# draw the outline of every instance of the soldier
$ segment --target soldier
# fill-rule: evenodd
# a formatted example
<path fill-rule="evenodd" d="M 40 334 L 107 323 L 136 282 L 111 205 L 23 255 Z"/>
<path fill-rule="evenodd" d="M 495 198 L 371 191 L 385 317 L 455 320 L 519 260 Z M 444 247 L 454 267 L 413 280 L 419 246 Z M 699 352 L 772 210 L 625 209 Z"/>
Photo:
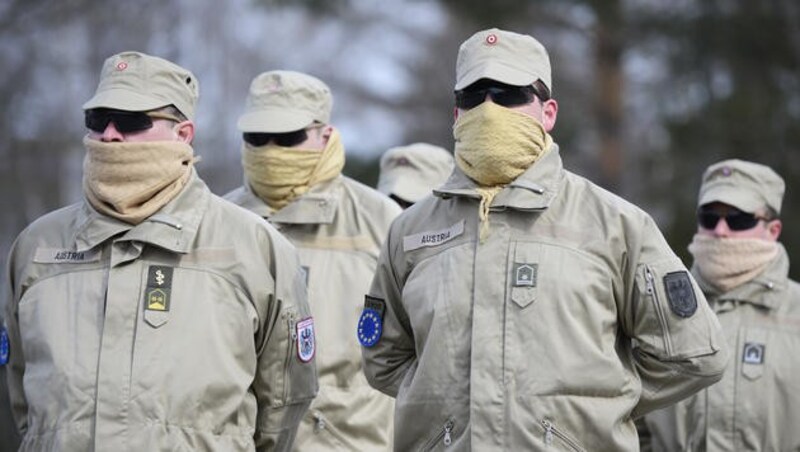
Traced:
<path fill-rule="evenodd" d="M 301 73 L 289 71 L 270 71 L 258 75 L 251 83 L 245 112 L 238 121 L 238 127 L 243 133 L 242 159 L 245 184 L 225 197 L 269 220 L 299 249 L 300 260 L 307 272 L 309 303 L 317 323 L 318 345 L 317 360 L 321 390 L 300 426 L 295 447 L 298 451 L 367 451 L 387 449 L 391 443 L 393 400 L 369 387 L 363 374 L 359 345 L 353 332 L 359 314 L 361 298 L 366 291 L 377 264 L 379 249 L 391 222 L 400 211 L 399 207 L 385 196 L 341 174 L 345 159 L 345 152 L 338 131 L 330 122 L 332 98 L 329 88 L 317 78 Z"/>
<path fill-rule="evenodd" d="M 782 228 L 780 215 L 785 186 L 783 179 L 768 166 L 740 160 L 726 160 L 710 166 L 703 174 L 697 213 L 698 229 L 688 249 L 694 258 L 692 272 L 720 320 L 728 345 L 734 354 L 721 381 L 673 407 L 648 415 L 645 420 L 651 437 L 644 445 L 655 451 L 725 451 L 742 450 L 791 451 L 800 450 L 800 355 L 800 284 L 788 278 L 789 260 L 783 245 L 778 241 Z"/>
<path fill-rule="evenodd" d="M 454 450 L 637 450 L 639 444 L 633 418 L 684 397 L 720 379 L 727 358 L 719 325 L 694 280 L 667 244 L 652 219 L 640 209 L 563 169 L 559 149 L 548 133 L 555 125 L 558 106 L 553 98 L 549 58 L 543 46 L 532 37 L 496 29 L 478 32 L 461 45 L 456 66 L 455 171 L 444 185 L 393 222 L 359 324 L 365 372 L 372 386 L 395 398 L 395 450 L 439 450 L 447 445 Z"/>
<path fill-rule="evenodd" d="M 391 198 L 404 209 L 412 205 L 431 193 L 433 189 L 443 184 L 452 171 L 454 165 L 452 155 L 446 150 L 440 147 L 425 143 L 415 143 L 410 145 L 391 148 L 382 155 L 380 162 L 380 172 L 377 189 Z"/>
<path fill-rule="evenodd" d="M 313 333 L 301 266 L 292 245 L 260 218 L 210 193 L 193 168 L 194 115 L 199 85 L 193 73 L 166 60 L 136 52 L 124 52 L 106 59 L 96 93 L 84 106 L 86 128 L 83 188 L 85 200 L 39 218 L 20 234 L 10 252 L 3 302 L 9 347 L 7 371 L 13 413 L 22 436 L 22 451 L 289 450 L 299 421 L 317 390 L 313 353 L 303 353 L 296 336 Z"/>

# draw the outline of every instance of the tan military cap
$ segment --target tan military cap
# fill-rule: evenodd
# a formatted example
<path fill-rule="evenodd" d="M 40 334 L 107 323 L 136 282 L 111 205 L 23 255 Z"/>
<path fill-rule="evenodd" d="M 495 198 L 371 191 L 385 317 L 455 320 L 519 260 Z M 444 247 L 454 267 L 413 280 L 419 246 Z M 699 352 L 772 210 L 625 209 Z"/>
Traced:
<path fill-rule="evenodd" d="M 332 103 L 332 97 L 329 87 L 319 79 L 303 73 L 290 71 L 270 71 L 258 75 L 251 83 L 246 103 L 245 113 L 238 120 L 238 128 L 243 132 L 279 133 L 300 130 L 315 122 L 326 124 L 330 122 Z"/>
<path fill-rule="evenodd" d="M 415 203 L 443 184 L 453 170 L 454 164 L 452 155 L 443 148 L 425 143 L 417 143 L 393 148 L 385 152 L 380 161 L 380 172 L 377 189 L 387 195 L 394 195 L 408 202 Z"/>
<path fill-rule="evenodd" d="M 773 170 L 767 166 L 751 162 L 736 159 L 732 159 L 716 163 L 707 168 L 703 175 L 699 194 L 698 207 L 713 202 L 720 202 L 735 207 L 743 212 L 754 213 L 767 206 L 780 215 L 782 201 L 785 189 L 784 180 Z"/>
<path fill-rule="evenodd" d="M 94 96 L 83 105 L 83 109 L 108 108 L 130 111 L 146 111 L 173 105 L 189 119 L 194 119 L 195 108 L 199 95 L 199 87 L 197 79 L 190 71 L 166 60 L 138 52 L 127 51 L 114 55 L 105 60 L 101 73 L 101 78 Z"/>
<path fill-rule="evenodd" d="M 493 28 L 475 33 L 460 46 L 457 59 L 455 90 L 460 90 L 481 79 L 486 78 L 516 86 L 525 86 L 540 80 L 552 91 L 550 59 L 543 45 L 530 36 Z"/>

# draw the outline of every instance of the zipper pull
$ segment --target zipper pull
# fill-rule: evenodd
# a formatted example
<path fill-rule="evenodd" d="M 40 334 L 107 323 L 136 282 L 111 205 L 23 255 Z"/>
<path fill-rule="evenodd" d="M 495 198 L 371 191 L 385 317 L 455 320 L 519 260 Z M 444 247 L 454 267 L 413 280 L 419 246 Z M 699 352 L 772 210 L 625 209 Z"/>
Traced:
<path fill-rule="evenodd" d="M 297 339 L 297 331 L 295 325 L 295 316 L 292 312 L 288 316 L 288 327 L 290 331 L 292 341 L 296 341 Z"/>
<path fill-rule="evenodd" d="M 325 429 L 326 425 L 324 420 L 319 413 L 314 413 L 314 417 L 316 421 L 314 427 L 314 431 L 317 432 L 321 431 L 321 430 Z"/>
<path fill-rule="evenodd" d="M 544 440 L 546 445 L 551 445 L 553 441 L 553 428 L 552 424 L 548 421 L 543 419 L 542 424 L 545 428 L 545 436 Z"/>
<path fill-rule="evenodd" d="M 445 446 L 450 446 L 452 442 L 451 433 L 453 429 L 454 424 L 453 421 L 449 421 L 445 424 L 444 431 L 444 437 L 443 442 Z"/>
<path fill-rule="evenodd" d="M 645 267 L 646 290 L 648 294 L 652 295 L 655 291 L 654 283 L 654 279 L 653 275 L 650 270 L 649 267 Z"/>

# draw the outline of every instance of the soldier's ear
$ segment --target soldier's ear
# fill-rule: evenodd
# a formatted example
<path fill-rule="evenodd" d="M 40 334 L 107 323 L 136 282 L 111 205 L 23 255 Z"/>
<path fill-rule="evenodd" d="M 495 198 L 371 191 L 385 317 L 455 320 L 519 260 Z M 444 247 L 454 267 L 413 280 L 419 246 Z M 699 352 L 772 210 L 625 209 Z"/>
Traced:
<path fill-rule="evenodd" d="M 322 139 L 324 144 L 327 145 L 328 142 L 333 132 L 333 126 L 329 125 L 325 125 L 320 131 Z"/>
<path fill-rule="evenodd" d="M 774 219 L 776 220 L 769 221 L 766 225 L 767 232 L 772 240 L 777 241 L 782 231 L 782 223 L 780 219 Z"/>
<path fill-rule="evenodd" d="M 194 124 L 191 120 L 187 120 L 177 124 L 174 129 L 176 133 L 178 141 L 180 141 L 189 144 L 192 142 L 195 132 L 194 128 Z"/>

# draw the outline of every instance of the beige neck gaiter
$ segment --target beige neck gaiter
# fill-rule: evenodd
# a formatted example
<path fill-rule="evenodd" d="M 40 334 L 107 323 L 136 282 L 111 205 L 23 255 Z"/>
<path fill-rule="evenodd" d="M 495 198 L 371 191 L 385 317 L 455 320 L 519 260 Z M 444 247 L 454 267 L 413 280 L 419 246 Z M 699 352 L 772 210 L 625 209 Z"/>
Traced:
<path fill-rule="evenodd" d="M 242 162 L 246 180 L 253 192 L 268 204 L 272 209 L 279 210 L 298 197 L 304 194 L 313 186 L 333 179 L 339 175 L 344 167 L 345 154 L 338 132 L 334 129 L 324 149 L 320 150 L 270 145 L 255 147 L 245 143 L 242 150 Z"/>
<path fill-rule="evenodd" d="M 779 248 L 777 242 L 760 239 L 744 238 L 717 238 L 696 233 L 688 249 L 693 256 L 696 269 L 703 280 L 722 293 L 727 292 L 753 279 L 765 271 L 778 254 Z"/>
<path fill-rule="evenodd" d="M 104 142 L 85 137 L 83 142 L 86 149 L 83 183 L 84 194 L 87 200 L 98 212 L 135 225 L 140 223 L 163 207 L 179 193 L 189 180 L 194 162 L 193 149 L 189 144 L 175 141 L 139 142 Z"/>
<path fill-rule="evenodd" d="M 552 139 L 538 120 L 526 114 L 500 106 L 492 102 L 485 102 L 478 106 L 464 112 L 458 117 L 454 126 L 455 150 L 455 160 L 460 169 L 469 177 L 480 185 L 477 190 L 481 196 L 479 211 L 481 225 L 480 236 L 481 242 L 485 241 L 489 231 L 489 207 L 494 197 L 501 191 L 503 187 L 518 177 L 539 159 L 552 146 Z"/>

